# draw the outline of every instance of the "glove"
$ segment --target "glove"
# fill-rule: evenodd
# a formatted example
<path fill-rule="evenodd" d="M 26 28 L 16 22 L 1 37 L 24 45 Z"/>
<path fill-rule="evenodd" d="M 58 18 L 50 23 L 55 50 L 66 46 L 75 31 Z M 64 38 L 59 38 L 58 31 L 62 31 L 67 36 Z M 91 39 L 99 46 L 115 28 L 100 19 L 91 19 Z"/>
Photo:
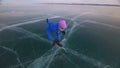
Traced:
<path fill-rule="evenodd" d="M 52 46 L 52 47 L 56 45 L 54 44 L 58 44 L 60 42 L 58 40 L 54 40 Z"/>
<path fill-rule="evenodd" d="M 63 47 L 63 45 L 59 43 L 61 42 L 57 41 L 59 40 L 55 40 L 55 42 L 58 46 Z"/>
<path fill-rule="evenodd" d="M 58 40 L 54 40 L 54 41 L 56 44 L 60 42 Z"/>
<path fill-rule="evenodd" d="M 61 31 L 63 35 L 65 35 L 65 31 Z"/>
<path fill-rule="evenodd" d="M 47 24 L 48 22 L 48 17 L 46 20 Z"/>

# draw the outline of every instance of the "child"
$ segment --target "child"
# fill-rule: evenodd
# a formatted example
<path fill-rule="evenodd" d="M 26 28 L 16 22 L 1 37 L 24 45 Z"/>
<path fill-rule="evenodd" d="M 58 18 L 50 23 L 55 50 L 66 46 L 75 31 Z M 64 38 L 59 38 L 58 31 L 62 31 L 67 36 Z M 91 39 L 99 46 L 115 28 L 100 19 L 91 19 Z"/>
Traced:
<path fill-rule="evenodd" d="M 60 20 L 59 23 L 56 24 L 52 22 L 48 21 L 48 18 L 47 20 L 48 26 L 47 31 L 48 39 L 53 42 L 52 47 L 56 45 L 54 44 L 56 44 L 61 47 L 64 47 L 60 44 L 61 36 L 64 35 L 65 35 L 65 31 L 67 27 L 66 22 L 65 20 Z M 53 34 L 54 32 L 56 35 L 56 37 L 54 39 Z"/>

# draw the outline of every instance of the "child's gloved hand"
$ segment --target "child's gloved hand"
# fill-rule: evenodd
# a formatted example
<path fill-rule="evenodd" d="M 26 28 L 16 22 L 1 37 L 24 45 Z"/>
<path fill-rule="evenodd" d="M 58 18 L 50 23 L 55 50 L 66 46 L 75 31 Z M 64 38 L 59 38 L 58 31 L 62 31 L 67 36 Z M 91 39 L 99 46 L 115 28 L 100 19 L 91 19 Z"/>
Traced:
<path fill-rule="evenodd" d="M 54 40 L 53 43 L 54 44 L 56 44 L 60 42 L 58 40 Z"/>
<path fill-rule="evenodd" d="M 62 43 L 61 45 L 59 41 L 60 40 L 54 40 L 53 45 L 51 46 L 55 46 L 55 44 L 56 44 L 61 47 L 63 47 Z"/>
<path fill-rule="evenodd" d="M 63 35 L 65 35 L 65 31 L 61 31 Z"/>
<path fill-rule="evenodd" d="M 58 40 L 54 40 L 55 43 L 59 43 L 59 41 Z"/>
<path fill-rule="evenodd" d="M 52 46 L 55 46 L 55 44 L 59 44 L 59 41 L 55 39 L 53 42 Z"/>

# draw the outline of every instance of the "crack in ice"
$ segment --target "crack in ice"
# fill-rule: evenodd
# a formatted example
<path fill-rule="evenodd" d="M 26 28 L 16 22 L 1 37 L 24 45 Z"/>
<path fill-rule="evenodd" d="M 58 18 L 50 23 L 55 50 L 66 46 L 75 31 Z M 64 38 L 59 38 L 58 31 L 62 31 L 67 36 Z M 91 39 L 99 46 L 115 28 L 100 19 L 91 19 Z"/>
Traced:
<path fill-rule="evenodd" d="M 50 65 L 52 61 L 54 56 L 56 55 L 59 50 L 59 48 L 55 50 L 49 50 L 45 53 L 39 58 L 37 59 L 26 68 L 41 68 L 46 67 L 44 68 L 49 68 L 49 64 Z M 50 51 L 51 53 L 49 53 Z M 54 51 L 55 52 L 53 52 L 53 51 Z M 52 52 L 51 52 L 51 51 L 52 51 Z"/>
<path fill-rule="evenodd" d="M 6 50 L 11 52 L 16 55 L 16 59 L 22 68 L 24 68 L 24 66 L 20 60 L 19 56 L 17 52 L 11 49 L 4 46 L 0 46 L 2 48 Z"/>
<path fill-rule="evenodd" d="M 112 28 L 116 29 L 120 29 L 120 27 L 114 25 L 103 23 L 95 21 L 89 20 L 84 20 L 83 23 L 89 23 L 101 25 Z"/>
<path fill-rule="evenodd" d="M 12 30 L 22 33 L 26 35 L 32 35 L 31 38 L 38 40 L 46 41 L 46 42 L 50 43 L 50 41 L 36 34 L 26 30 L 22 28 L 16 27 L 10 29 L 12 29 Z"/>
<path fill-rule="evenodd" d="M 95 58 L 91 58 L 79 53 L 78 52 L 71 49 L 67 49 L 66 53 L 67 52 L 68 52 L 76 56 L 77 56 L 87 62 L 94 65 L 95 66 L 99 68 L 114 68 L 112 66 L 104 64 L 99 61 L 94 59 Z"/>
<path fill-rule="evenodd" d="M 38 20 L 26 21 L 28 22 L 19 23 L 7 26 L 5 26 L 1 28 L 0 27 L 0 31 L 2 31 L 6 29 L 18 26 L 29 24 L 34 23 L 41 21 L 44 21 L 46 19 L 36 19 Z M 49 19 L 58 18 L 61 16 L 52 16 L 54 17 L 50 17 Z"/>
<path fill-rule="evenodd" d="M 66 56 L 66 59 L 74 65 L 77 67 L 75 68 L 81 68 L 76 64 L 68 57 L 63 53 L 62 53 L 65 58 Z"/>

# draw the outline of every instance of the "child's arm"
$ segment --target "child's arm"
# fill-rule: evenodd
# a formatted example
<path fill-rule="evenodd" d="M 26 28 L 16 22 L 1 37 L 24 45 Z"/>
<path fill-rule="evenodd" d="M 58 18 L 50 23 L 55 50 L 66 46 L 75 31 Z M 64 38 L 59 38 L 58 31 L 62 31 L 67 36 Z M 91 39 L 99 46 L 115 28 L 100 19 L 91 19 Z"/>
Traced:
<path fill-rule="evenodd" d="M 57 40 L 60 41 L 61 39 L 61 33 L 57 33 Z"/>
<path fill-rule="evenodd" d="M 47 24 L 48 22 L 48 17 L 46 20 Z"/>
<path fill-rule="evenodd" d="M 54 39 L 50 30 L 48 29 L 47 28 L 47 32 L 48 38 L 49 40 L 54 41 Z"/>

